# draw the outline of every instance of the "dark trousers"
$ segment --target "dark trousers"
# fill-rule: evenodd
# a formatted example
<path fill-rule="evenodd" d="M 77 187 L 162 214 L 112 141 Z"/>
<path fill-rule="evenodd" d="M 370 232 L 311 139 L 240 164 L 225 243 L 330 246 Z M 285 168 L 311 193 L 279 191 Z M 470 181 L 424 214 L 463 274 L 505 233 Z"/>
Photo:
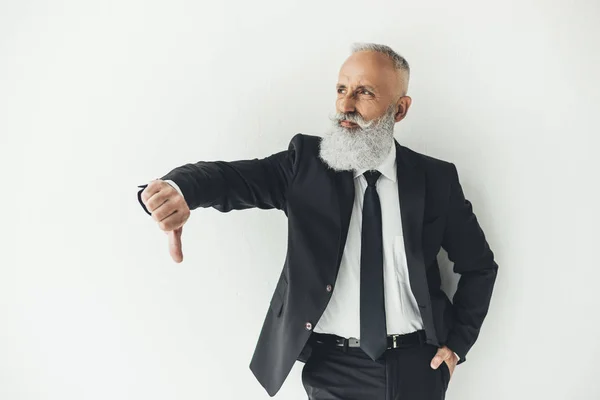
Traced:
<path fill-rule="evenodd" d="M 431 368 L 430 363 L 437 351 L 437 346 L 424 343 L 403 348 L 389 349 L 377 360 L 373 361 L 359 347 L 341 347 L 311 341 L 314 350 L 302 369 L 302 382 L 309 400 L 444 400 L 450 377 L 449 369 L 445 361 L 436 369 Z"/>

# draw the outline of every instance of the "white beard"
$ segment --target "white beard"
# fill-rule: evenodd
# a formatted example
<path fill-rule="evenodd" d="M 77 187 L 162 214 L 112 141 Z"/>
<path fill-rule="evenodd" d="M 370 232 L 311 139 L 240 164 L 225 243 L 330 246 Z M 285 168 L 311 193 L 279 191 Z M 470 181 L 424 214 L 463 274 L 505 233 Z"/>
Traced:
<path fill-rule="evenodd" d="M 366 170 L 376 169 L 390 153 L 394 138 L 394 128 L 395 122 L 394 118 L 395 108 L 391 106 L 386 113 L 378 119 L 367 122 L 357 115 L 338 113 L 331 117 L 332 126 L 323 137 L 320 144 L 320 158 L 331 168 L 337 171 L 368 169 Z M 360 126 L 349 128 L 341 126 L 339 122 L 345 119 L 354 122 Z"/>

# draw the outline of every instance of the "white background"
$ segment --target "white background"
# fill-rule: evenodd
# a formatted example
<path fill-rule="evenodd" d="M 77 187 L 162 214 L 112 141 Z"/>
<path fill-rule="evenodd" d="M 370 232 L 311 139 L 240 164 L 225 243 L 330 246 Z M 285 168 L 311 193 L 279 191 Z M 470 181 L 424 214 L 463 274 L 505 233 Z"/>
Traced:
<path fill-rule="evenodd" d="M 456 369 L 447 393 L 447 400 L 564 399 L 599 399 L 600 322 L 598 318 L 599 244 L 598 148 L 600 92 L 600 3 L 596 1 L 322 1 L 308 2 L 274 1 L 201 2 L 192 1 L 0 1 L 0 146 L 2 235 L 0 257 L 0 398 L 4 400 L 55 399 L 269 399 L 247 367 L 285 256 L 287 225 L 282 211 L 244 210 L 223 214 L 213 209 L 196 209 L 183 231 L 184 263 L 174 264 L 168 254 L 166 236 L 136 203 L 137 186 L 184 163 L 200 160 L 229 160 L 263 157 L 284 149 L 295 132 L 321 135 L 333 110 L 338 69 L 348 55 L 352 41 L 386 43 L 408 59 L 413 72 L 408 94 L 414 99 L 406 119 L 396 125 L 396 138 L 411 149 L 456 163 L 466 197 L 471 200 L 500 268 L 488 316 L 467 361 Z M 277 398 L 306 399 L 297 362 Z M 445 286 L 451 296 L 457 280 L 445 261 Z"/>

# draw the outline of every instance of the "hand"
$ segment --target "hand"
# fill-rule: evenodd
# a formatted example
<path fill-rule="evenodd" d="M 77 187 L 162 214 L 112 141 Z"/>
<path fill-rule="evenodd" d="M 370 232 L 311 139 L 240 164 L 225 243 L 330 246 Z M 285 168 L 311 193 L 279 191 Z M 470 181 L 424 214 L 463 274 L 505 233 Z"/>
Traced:
<path fill-rule="evenodd" d="M 436 354 L 432 360 L 430 364 L 433 369 L 437 369 L 441 364 L 442 362 L 446 362 L 448 366 L 450 373 L 450 380 L 458 361 L 458 359 L 454 352 L 446 346 L 444 346 L 440 348 L 439 347 Z"/>
<path fill-rule="evenodd" d="M 153 219 L 157 222 L 159 226 L 169 237 L 169 251 L 171 256 L 175 262 L 180 263 L 183 259 L 181 239 L 182 228 L 190 215 L 190 210 L 185 200 L 174 187 L 161 180 L 153 180 L 143 191 L 141 195 L 142 201 L 150 213 Z"/>

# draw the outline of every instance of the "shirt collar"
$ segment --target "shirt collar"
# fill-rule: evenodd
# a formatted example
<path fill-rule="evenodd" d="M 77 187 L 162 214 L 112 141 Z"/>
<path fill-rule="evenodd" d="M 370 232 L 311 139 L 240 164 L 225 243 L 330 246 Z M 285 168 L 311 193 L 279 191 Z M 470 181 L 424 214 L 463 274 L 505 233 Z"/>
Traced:
<path fill-rule="evenodd" d="M 383 175 L 394 182 L 396 182 L 396 150 L 395 141 L 392 141 L 392 145 L 388 155 L 383 161 L 376 169 Z M 354 171 L 354 178 L 356 178 L 363 174 L 368 169 L 360 169 Z"/>

